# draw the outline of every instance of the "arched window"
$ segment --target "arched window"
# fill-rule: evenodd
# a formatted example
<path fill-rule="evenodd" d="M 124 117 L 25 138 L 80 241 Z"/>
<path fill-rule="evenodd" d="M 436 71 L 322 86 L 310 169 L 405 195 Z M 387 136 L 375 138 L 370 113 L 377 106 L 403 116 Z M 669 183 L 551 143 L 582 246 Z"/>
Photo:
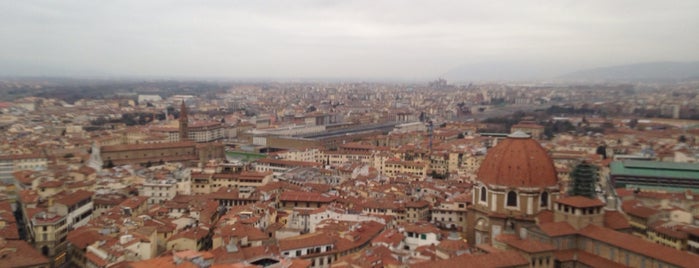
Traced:
<path fill-rule="evenodd" d="M 549 197 L 547 192 L 543 192 L 540 197 L 540 206 L 543 207 L 547 207 L 548 205 L 548 199 Z"/>
<path fill-rule="evenodd" d="M 485 202 L 487 202 L 486 196 L 487 194 L 486 188 L 483 186 L 482 188 L 481 186 L 480 195 L 480 201 Z"/>
<path fill-rule="evenodd" d="M 517 207 L 517 193 L 513 191 L 509 191 L 507 194 L 507 198 L 506 205 L 512 207 Z"/>

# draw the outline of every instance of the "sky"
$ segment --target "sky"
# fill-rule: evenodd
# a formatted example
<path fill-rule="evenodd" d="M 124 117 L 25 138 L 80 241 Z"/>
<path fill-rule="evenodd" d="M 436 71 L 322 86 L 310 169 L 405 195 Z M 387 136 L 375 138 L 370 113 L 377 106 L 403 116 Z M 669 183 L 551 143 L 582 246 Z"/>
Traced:
<path fill-rule="evenodd" d="M 0 1 L 0 76 L 91 76 L 122 77 L 135 76 L 252 79 L 398 79 L 411 80 L 432 79 L 452 73 L 457 69 L 480 71 L 497 70 L 503 77 L 530 76 L 546 77 L 586 68 L 654 61 L 699 61 L 699 1 L 596 0 L 516 1 L 306 1 L 302 0 L 266 1 L 203 0 L 181 1 L 171 0 L 106 1 L 84 0 L 43 1 L 24 0 L 20 1 Z"/>

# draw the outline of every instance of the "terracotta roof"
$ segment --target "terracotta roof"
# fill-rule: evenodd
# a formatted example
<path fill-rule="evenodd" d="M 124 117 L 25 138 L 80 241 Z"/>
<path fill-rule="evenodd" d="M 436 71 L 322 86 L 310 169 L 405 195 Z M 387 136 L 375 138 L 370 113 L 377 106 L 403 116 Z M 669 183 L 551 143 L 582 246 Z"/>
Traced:
<path fill-rule="evenodd" d="M 549 223 L 553 222 L 554 220 L 554 214 L 552 211 L 548 210 L 542 210 L 544 211 L 540 211 L 536 216 L 537 220 L 538 220 L 538 224 Z"/>
<path fill-rule="evenodd" d="M 149 197 L 145 196 L 132 196 L 134 197 L 130 197 L 119 204 L 122 207 L 127 207 L 133 209 L 145 204 L 147 201 Z"/>
<path fill-rule="evenodd" d="M 688 237 L 689 233 L 684 230 L 685 225 L 672 222 L 663 221 L 659 221 L 654 223 L 651 227 L 653 232 L 659 233 L 664 235 L 670 237 L 677 239 L 686 240 Z"/>
<path fill-rule="evenodd" d="M 169 238 L 168 241 L 174 241 L 174 240 L 182 238 L 194 240 L 199 240 L 205 237 L 209 234 L 209 231 L 200 226 L 201 227 L 194 227 L 192 228 L 178 233 Z"/>
<path fill-rule="evenodd" d="M 639 201 L 633 200 L 623 202 L 622 206 L 622 210 L 626 213 L 630 215 L 646 219 L 660 212 L 659 210 L 645 206 Z"/>
<path fill-rule="evenodd" d="M 393 257 L 391 250 L 383 246 L 373 246 L 364 249 L 358 252 L 340 257 L 333 263 L 332 267 L 394 267 L 392 266 L 399 267 L 402 263 Z"/>
<path fill-rule="evenodd" d="M 77 229 L 73 230 L 68 233 L 67 238 L 68 242 L 74 247 L 84 250 L 89 245 L 97 241 L 102 240 L 106 240 L 110 238 L 100 234 L 92 228 L 83 226 Z"/>
<path fill-rule="evenodd" d="M 327 245 L 334 244 L 335 240 L 327 234 L 320 232 L 298 236 L 292 237 L 279 240 L 279 246 L 281 251 L 293 250 L 311 247 L 323 246 Z"/>
<path fill-rule="evenodd" d="M 42 265 L 48 267 L 50 263 L 48 259 L 26 242 L 21 240 L 5 240 L 0 242 L 0 267 L 32 267 Z M 4 256 L 8 253 L 8 257 Z"/>
<path fill-rule="evenodd" d="M 485 158 L 482 162 L 477 175 L 478 180 L 486 184 L 516 187 L 543 187 L 554 186 L 558 184 L 557 174 L 551 158 L 543 147 L 536 141 L 530 138 L 508 137 L 489 150 Z"/>
<path fill-rule="evenodd" d="M 624 216 L 621 212 L 614 210 L 607 210 L 604 214 L 604 226 L 615 230 L 619 230 L 629 228 L 631 227 L 628 220 L 625 215 Z"/>
<path fill-rule="evenodd" d="M 446 250 L 454 252 L 457 251 L 464 251 L 470 248 L 469 247 L 469 246 L 465 239 L 451 240 L 453 239 L 448 239 L 441 241 L 437 246 L 438 249 Z"/>
<path fill-rule="evenodd" d="M 599 207 L 604 206 L 604 203 L 600 200 L 595 198 L 591 198 L 580 196 L 571 196 L 569 197 L 563 197 L 556 200 L 555 202 L 574 207 L 579 208 Z"/>
<path fill-rule="evenodd" d="M 423 224 L 418 223 L 412 224 L 413 223 L 408 223 L 403 226 L 406 232 L 410 232 L 414 233 L 423 234 L 432 233 L 439 234 L 441 233 L 439 229 L 435 226 L 431 224 L 427 223 L 421 223 Z"/>
<path fill-rule="evenodd" d="M 577 231 L 567 222 L 551 222 L 547 223 L 539 224 L 539 228 L 550 237 L 555 237 L 575 234 Z"/>
<path fill-rule="evenodd" d="M 563 250 L 561 251 L 555 251 L 554 254 L 556 260 L 563 262 L 576 261 L 584 264 L 590 267 L 605 267 L 611 268 L 620 267 L 618 268 L 629 267 L 609 260 L 589 253 L 581 250 Z"/>
<path fill-rule="evenodd" d="M 402 233 L 398 232 L 394 229 L 388 229 L 383 232 L 376 237 L 372 240 L 372 244 L 384 243 L 390 246 L 396 246 L 402 242 L 405 237 Z"/>
<path fill-rule="evenodd" d="M 79 202 L 92 197 L 93 193 L 94 192 L 82 190 L 78 190 L 70 194 L 64 196 L 54 201 L 55 203 L 59 203 L 65 205 L 69 207 L 73 205 L 78 204 Z"/>
<path fill-rule="evenodd" d="M 20 238 L 18 226 L 14 221 L 14 216 L 10 214 L 11 218 L 13 219 L 8 219 L 8 222 L 6 222 L 4 227 L 0 229 L 0 238 L 3 238 L 9 240 L 19 240 Z M 0 219 L 0 221 L 4 220 L 5 219 Z"/>
<path fill-rule="evenodd" d="M 410 267 L 423 268 L 443 268 L 447 267 L 476 268 L 513 267 L 528 266 L 529 262 L 520 253 L 510 250 L 478 255 L 465 254 L 444 260 L 421 262 L 410 266 Z"/>
<path fill-rule="evenodd" d="M 86 259 L 91 263 L 97 265 L 97 267 L 106 267 L 109 263 L 105 260 L 101 258 L 97 255 L 91 251 L 88 251 L 85 255 Z M 87 265 L 90 266 L 92 265 Z"/>
<path fill-rule="evenodd" d="M 666 262 L 670 264 L 682 267 L 695 267 L 699 260 L 699 256 L 691 254 L 687 252 L 681 251 L 658 244 L 653 243 L 633 235 L 615 231 L 610 229 L 593 225 L 590 225 L 580 231 L 580 235 L 596 240 L 604 242 L 616 247 L 622 248 L 633 252 Z"/>
<path fill-rule="evenodd" d="M 530 239 L 521 239 L 515 235 L 507 234 L 502 234 L 494 238 L 498 241 L 505 243 L 509 246 L 517 249 L 524 252 L 531 253 L 538 253 L 552 251 L 556 249 L 552 244 L 546 243 Z"/>

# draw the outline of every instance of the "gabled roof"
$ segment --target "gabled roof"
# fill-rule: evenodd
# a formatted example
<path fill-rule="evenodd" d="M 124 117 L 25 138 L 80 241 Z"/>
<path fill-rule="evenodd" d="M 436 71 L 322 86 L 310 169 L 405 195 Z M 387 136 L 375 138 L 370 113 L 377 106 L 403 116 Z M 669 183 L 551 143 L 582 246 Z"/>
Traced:
<path fill-rule="evenodd" d="M 682 267 L 695 267 L 699 260 L 699 256 L 647 241 L 639 237 L 633 235 L 615 231 L 610 229 L 593 225 L 590 225 L 580 230 L 579 234 L 586 237 L 610 244 L 610 245 L 653 258 L 674 265 Z"/>

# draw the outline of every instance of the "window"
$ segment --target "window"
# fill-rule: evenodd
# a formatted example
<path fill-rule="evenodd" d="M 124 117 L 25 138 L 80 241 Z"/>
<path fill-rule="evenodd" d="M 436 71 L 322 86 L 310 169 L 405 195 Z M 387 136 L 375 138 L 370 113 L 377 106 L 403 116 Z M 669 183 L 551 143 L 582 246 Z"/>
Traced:
<path fill-rule="evenodd" d="M 547 192 L 543 192 L 540 197 L 540 206 L 543 207 L 547 207 L 548 205 L 548 194 Z"/>
<path fill-rule="evenodd" d="M 517 207 L 517 196 L 516 192 L 512 191 L 509 191 L 507 194 L 507 198 L 506 205 L 512 207 Z"/>
<path fill-rule="evenodd" d="M 487 192 L 485 187 L 481 187 L 480 194 L 480 201 L 485 202 L 487 201 L 486 196 Z"/>
<path fill-rule="evenodd" d="M 426 234 L 420 234 L 420 239 L 422 240 L 426 240 Z"/>

